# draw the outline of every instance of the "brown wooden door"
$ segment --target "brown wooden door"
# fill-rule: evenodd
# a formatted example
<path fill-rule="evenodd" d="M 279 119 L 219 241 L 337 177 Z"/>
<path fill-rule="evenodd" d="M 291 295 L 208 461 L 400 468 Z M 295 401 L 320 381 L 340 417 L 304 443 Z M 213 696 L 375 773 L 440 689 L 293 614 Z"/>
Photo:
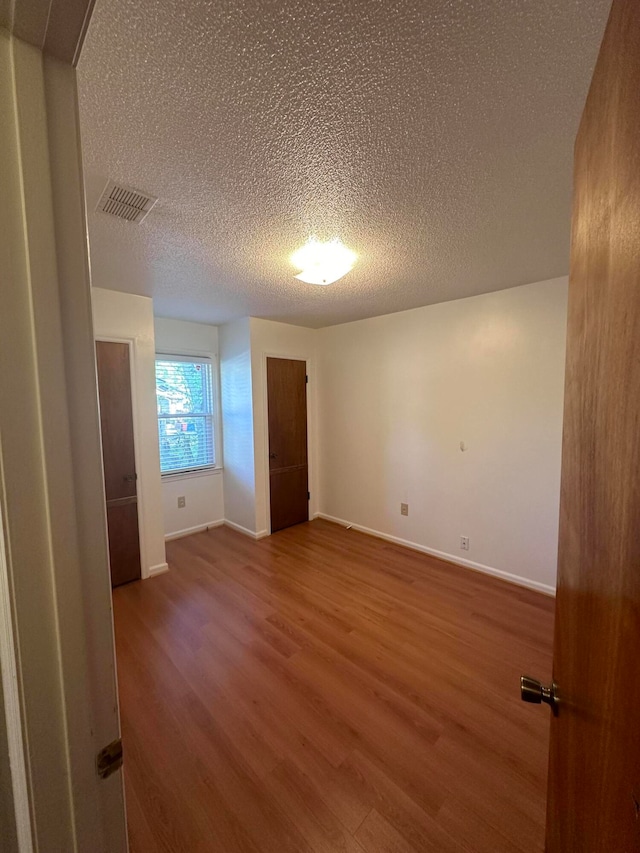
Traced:
<path fill-rule="evenodd" d="M 127 343 L 96 342 L 96 348 L 106 503 L 112 587 L 141 578 L 141 571 L 133 424 L 129 347 Z"/>
<path fill-rule="evenodd" d="M 267 358 L 267 367 L 270 491 L 271 532 L 308 520 L 308 468 L 307 443 L 306 370 L 306 365 L 304 361 L 275 358 Z"/>
<path fill-rule="evenodd" d="M 559 568 L 553 672 L 560 694 L 559 714 L 552 719 L 547 827 L 547 853 L 629 853 L 640 850 L 640 494 L 640 3 L 636 0 L 615 0 L 592 82 L 575 148 L 574 193 L 562 471 Z"/>

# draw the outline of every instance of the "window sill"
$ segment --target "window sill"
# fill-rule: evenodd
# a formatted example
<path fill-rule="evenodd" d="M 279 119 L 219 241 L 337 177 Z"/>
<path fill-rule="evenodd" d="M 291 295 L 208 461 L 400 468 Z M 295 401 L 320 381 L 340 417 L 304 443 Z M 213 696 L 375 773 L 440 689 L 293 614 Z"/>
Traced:
<path fill-rule="evenodd" d="M 161 480 L 164 482 L 175 481 L 200 477 L 221 475 L 223 471 L 223 466 L 217 466 L 215 467 L 205 468 L 189 471 L 161 474 Z"/>

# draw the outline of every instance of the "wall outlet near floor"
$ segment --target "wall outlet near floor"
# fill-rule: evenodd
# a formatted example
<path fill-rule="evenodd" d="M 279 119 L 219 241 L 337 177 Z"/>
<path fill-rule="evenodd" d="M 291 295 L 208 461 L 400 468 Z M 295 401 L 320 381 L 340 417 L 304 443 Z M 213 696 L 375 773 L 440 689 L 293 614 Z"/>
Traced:
<path fill-rule="evenodd" d="M 177 500 L 177 504 L 178 508 L 185 508 L 186 504 L 186 500 L 185 496 L 178 496 Z"/>
<path fill-rule="evenodd" d="M 461 536 L 460 539 L 460 548 L 463 550 L 469 551 L 469 537 Z"/>
<path fill-rule="evenodd" d="M 403 516 L 408 516 L 409 512 L 409 508 L 408 503 L 401 503 L 400 506 L 400 514 Z"/>

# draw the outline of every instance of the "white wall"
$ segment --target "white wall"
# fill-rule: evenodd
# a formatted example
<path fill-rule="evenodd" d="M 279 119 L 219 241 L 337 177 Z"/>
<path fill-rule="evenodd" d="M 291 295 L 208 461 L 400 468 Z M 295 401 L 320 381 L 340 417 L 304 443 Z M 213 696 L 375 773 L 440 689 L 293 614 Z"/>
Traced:
<path fill-rule="evenodd" d="M 512 577 L 525 584 L 548 591 L 555 589 L 564 373 L 567 279 L 563 278 L 319 330 L 319 423 L 322 514 L 408 542 L 451 559 Z M 470 537 L 470 551 L 460 551 L 460 536 Z M 400 502 L 409 503 L 409 517 L 400 516 Z"/>
<path fill-rule="evenodd" d="M 223 474 L 221 467 L 210 471 L 166 476 L 162 478 L 162 490 L 165 538 L 173 538 L 220 524 L 224 518 Z M 156 352 L 171 355 L 207 356 L 211 359 L 215 394 L 219 395 L 218 370 L 218 330 L 216 326 L 155 317 L 155 338 Z M 216 444 L 216 460 L 218 465 L 222 465 L 222 442 L 218 440 Z M 178 509 L 178 497 L 185 497 L 185 507 Z M 219 422 L 215 429 L 222 429 Z"/>
<path fill-rule="evenodd" d="M 220 368 L 223 428 L 224 492 L 225 522 L 246 533 L 256 536 L 256 503 L 254 457 L 254 438 L 251 357 L 251 335 L 249 318 L 243 318 L 219 327 Z"/>
<path fill-rule="evenodd" d="M 256 529 L 260 535 L 266 535 L 270 529 L 269 504 L 267 403 L 266 386 L 266 357 L 271 356 L 306 360 L 309 379 L 307 394 L 307 409 L 309 449 L 309 487 L 311 494 L 310 508 L 311 518 L 317 511 L 318 505 L 317 482 L 316 397 L 316 350 L 317 330 L 255 318 L 251 318 L 251 353 L 253 385 L 255 482 L 256 486 Z"/>
<path fill-rule="evenodd" d="M 104 289 L 92 288 L 92 299 L 95 339 L 132 341 L 132 388 L 136 458 L 142 570 L 142 577 L 149 577 L 167 569 L 164 540 L 163 507 L 159 457 L 155 376 L 155 347 L 153 306 L 150 298 Z"/>

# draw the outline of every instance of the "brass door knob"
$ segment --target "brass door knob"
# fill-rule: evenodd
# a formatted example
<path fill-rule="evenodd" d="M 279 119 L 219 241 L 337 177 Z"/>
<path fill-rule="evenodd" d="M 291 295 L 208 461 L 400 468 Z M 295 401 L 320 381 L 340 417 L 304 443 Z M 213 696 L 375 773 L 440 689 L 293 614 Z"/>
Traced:
<path fill-rule="evenodd" d="M 555 714 L 557 713 L 559 701 L 557 686 L 554 682 L 551 686 L 545 686 L 539 681 L 528 676 L 522 676 L 520 680 L 521 699 L 525 702 L 536 704 L 544 703 L 549 705 Z"/>

